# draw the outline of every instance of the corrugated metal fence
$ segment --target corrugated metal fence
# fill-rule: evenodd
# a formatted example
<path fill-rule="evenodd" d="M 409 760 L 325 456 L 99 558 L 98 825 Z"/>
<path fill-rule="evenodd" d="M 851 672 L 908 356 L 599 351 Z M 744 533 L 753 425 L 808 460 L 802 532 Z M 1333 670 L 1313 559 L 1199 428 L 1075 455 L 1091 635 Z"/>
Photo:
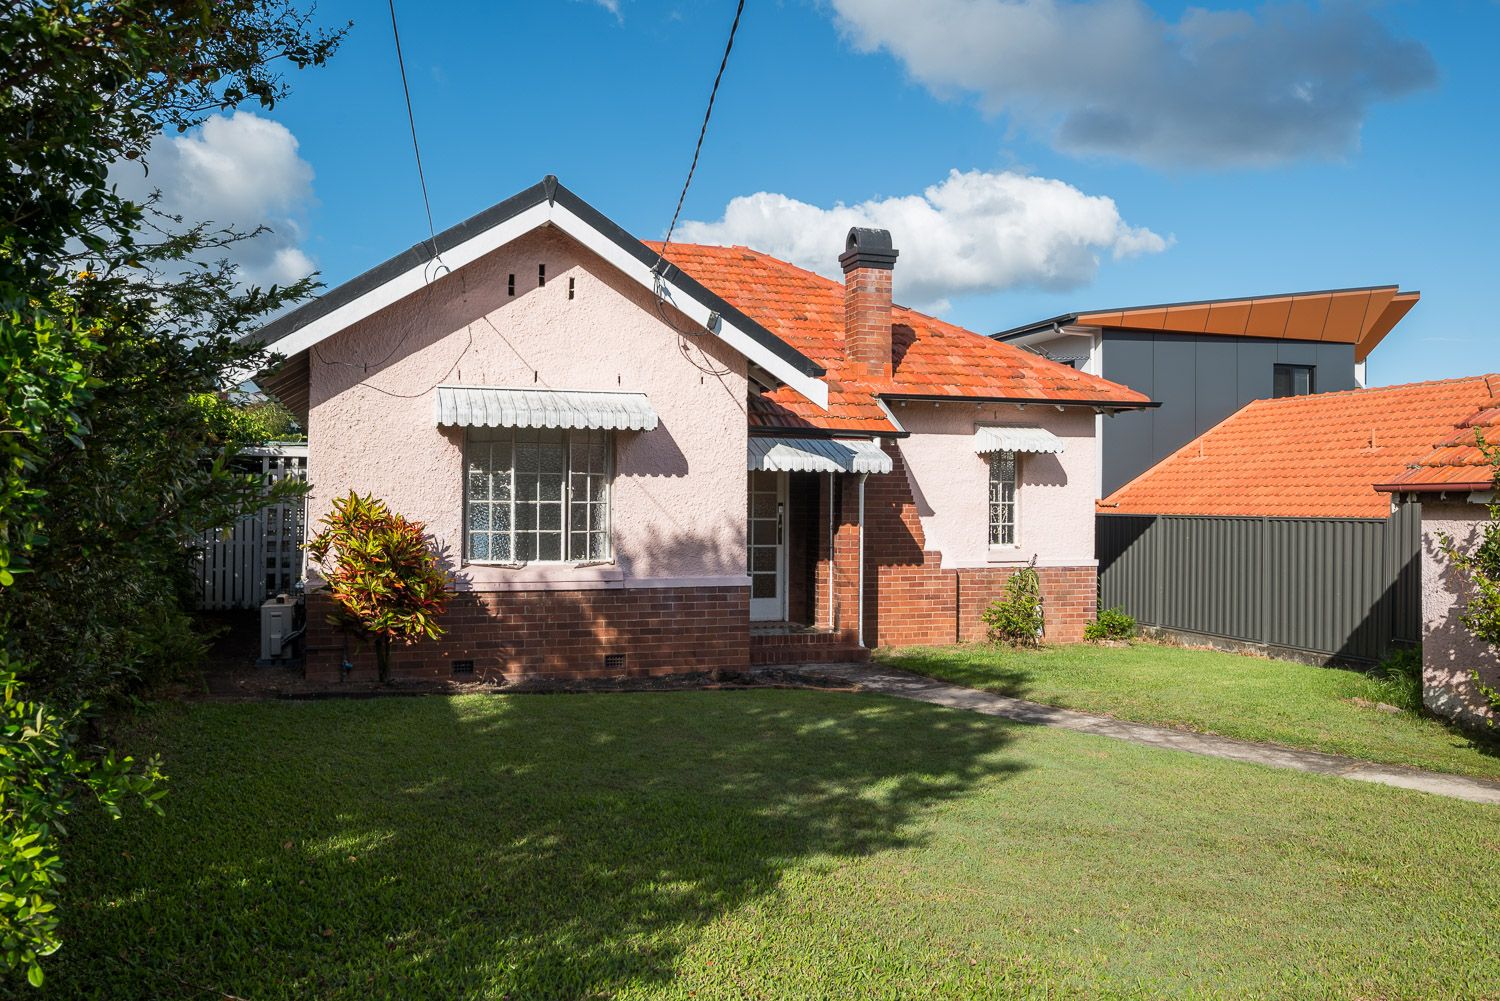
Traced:
<path fill-rule="evenodd" d="M 1098 515 L 1096 544 L 1100 567 L 1100 603 L 1103 608 L 1121 606 L 1141 624 L 1346 660 L 1377 662 L 1396 644 L 1421 640 L 1420 507 L 1403 503 L 1388 520 L 1190 516 Z"/>
<path fill-rule="evenodd" d="M 240 519 L 232 527 L 204 532 L 197 545 L 200 608 L 214 610 L 257 607 L 269 596 L 290 590 L 301 577 L 305 505 L 300 497 L 288 503 L 274 505 Z M 277 444 L 243 451 L 238 457 L 240 465 L 251 471 L 258 469 L 268 484 L 287 477 L 306 479 L 307 445 Z"/>

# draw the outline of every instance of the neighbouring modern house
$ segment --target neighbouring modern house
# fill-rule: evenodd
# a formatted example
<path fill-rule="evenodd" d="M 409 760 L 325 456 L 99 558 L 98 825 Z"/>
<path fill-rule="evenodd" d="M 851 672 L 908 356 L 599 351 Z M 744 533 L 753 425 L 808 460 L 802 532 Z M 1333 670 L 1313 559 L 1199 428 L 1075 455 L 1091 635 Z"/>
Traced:
<path fill-rule="evenodd" d="M 1423 609 L 1423 518 L 1480 514 L 1462 507 L 1469 494 L 1451 494 L 1459 503 L 1432 508 L 1412 502 L 1409 488 L 1398 494 L 1377 490 L 1376 484 L 1390 484 L 1478 410 L 1495 406 L 1500 378 L 1477 377 L 1255 401 L 1100 501 L 1097 535 L 1102 605 L 1122 605 L 1146 627 L 1316 661 L 1374 662 L 1396 646 L 1424 640 Z"/>
<path fill-rule="evenodd" d="M 1003 331 L 992 336 L 1140 391 L 1161 404 L 1159 408 L 1135 412 L 1101 425 L 1102 489 L 1108 494 L 1254 400 L 1363 388 L 1369 354 L 1420 299 L 1418 291 L 1402 292 L 1395 285 L 1217 300 L 1174 303 L 1070 313 Z"/>
<path fill-rule="evenodd" d="M 1421 519 L 1423 692 L 1424 703 L 1435 712 L 1471 723 L 1493 718 L 1475 680 L 1475 673 L 1490 688 L 1500 688 L 1500 652 L 1477 639 L 1459 619 L 1470 594 L 1467 583 L 1447 559 L 1442 540 L 1445 535 L 1467 551 L 1480 540 L 1481 527 L 1488 517 L 1488 506 L 1497 499 L 1493 469 L 1478 446 L 1479 434 L 1487 444 L 1500 443 L 1500 376 L 1487 376 L 1490 394 L 1483 407 L 1458 422 L 1432 452 L 1422 453 L 1400 474 L 1379 483 L 1376 488 L 1401 499 L 1420 502 Z"/>
<path fill-rule="evenodd" d="M 1096 610 L 1097 580 L 1093 537 L 1100 464 L 1097 417 L 1152 406 L 1148 395 L 891 303 L 898 254 L 887 232 L 856 229 L 828 254 L 842 263 L 842 283 L 742 247 L 644 245 L 550 177 L 279 318 L 255 335 L 286 359 L 259 383 L 303 416 L 308 433 L 309 526 L 348 490 L 374 494 L 428 527 L 460 589 L 441 638 L 395 651 L 394 674 L 568 677 L 733 670 L 760 663 L 859 657 L 874 645 L 943 643 L 982 637 L 981 614 L 1016 569 L 1034 562 L 1042 582 L 1048 638 L 1075 641 Z M 336 679 L 345 660 L 359 676 L 373 671 L 370 652 L 325 622 L 329 599 L 309 582 L 306 672 L 311 679 Z"/>

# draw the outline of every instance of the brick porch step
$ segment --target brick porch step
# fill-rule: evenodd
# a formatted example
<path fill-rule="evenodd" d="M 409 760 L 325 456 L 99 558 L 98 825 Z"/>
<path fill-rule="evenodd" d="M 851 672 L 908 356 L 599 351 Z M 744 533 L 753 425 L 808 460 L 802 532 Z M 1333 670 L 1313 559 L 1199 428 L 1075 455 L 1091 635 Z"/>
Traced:
<path fill-rule="evenodd" d="M 779 623 L 765 625 L 759 624 L 751 626 L 750 643 L 750 661 L 753 666 L 776 666 L 809 663 L 863 663 L 869 660 L 869 650 L 859 646 L 855 638 L 847 633 Z"/>

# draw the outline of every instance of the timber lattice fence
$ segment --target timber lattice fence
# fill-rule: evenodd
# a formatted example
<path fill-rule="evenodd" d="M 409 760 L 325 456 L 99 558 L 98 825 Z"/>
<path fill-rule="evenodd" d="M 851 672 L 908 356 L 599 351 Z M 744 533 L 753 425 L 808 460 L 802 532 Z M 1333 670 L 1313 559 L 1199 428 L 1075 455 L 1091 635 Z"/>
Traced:
<path fill-rule="evenodd" d="M 302 544 L 305 526 L 305 499 L 295 498 L 241 518 L 232 526 L 203 533 L 194 547 L 199 589 L 199 607 L 210 610 L 256 608 L 268 597 L 291 590 L 302 577 Z M 306 479 L 308 449 L 306 444 L 277 443 L 245 450 L 237 455 L 237 465 L 249 471 L 259 471 L 268 484 L 287 478 Z"/>

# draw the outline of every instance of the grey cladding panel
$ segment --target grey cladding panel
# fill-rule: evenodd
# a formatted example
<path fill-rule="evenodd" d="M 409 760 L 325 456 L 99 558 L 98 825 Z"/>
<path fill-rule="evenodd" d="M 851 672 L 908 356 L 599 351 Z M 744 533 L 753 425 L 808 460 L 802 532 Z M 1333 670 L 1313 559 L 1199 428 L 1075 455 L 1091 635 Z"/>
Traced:
<path fill-rule="evenodd" d="M 1196 409 L 1197 397 L 1194 387 L 1197 372 L 1195 339 L 1162 335 L 1156 338 L 1154 357 L 1154 381 L 1159 390 L 1153 398 L 1163 403 L 1156 413 L 1153 431 L 1152 450 L 1153 462 L 1159 461 L 1196 436 Z"/>
<path fill-rule="evenodd" d="M 1154 409 L 1119 414 L 1105 419 L 1103 437 L 1102 492 L 1107 495 L 1153 464 L 1151 444 L 1155 417 Z M 1154 377 L 1154 334 L 1122 332 L 1110 335 L 1103 351 L 1104 377 L 1158 399 Z"/>
<path fill-rule="evenodd" d="M 1321 343 L 1316 346 L 1316 388 L 1318 392 L 1351 390 L 1358 387 L 1354 377 L 1354 349 L 1352 345 Z"/>
<path fill-rule="evenodd" d="M 1213 338 L 1205 337 L 1197 341 L 1195 390 L 1196 394 L 1194 435 L 1203 433 L 1239 409 L 1237 378 L 1237 348 L 1233 341 L 1225 338 Z"/>
<path fill-rule="evenodd" d="M 1258 399 L 1270 398 L 1273 394 L 1273 373 L 1277 358 L 1277 342 L 1261 340 L 1238 340 L 1237 345 L 1237 359 L 1238 405 L 1242 407 Z"/>
<path fill-rule="evenodd" d="M 1317 365 L 1319 344 L 1310 342 L 1282 341 L 1277 344 L 1277 362 L 1284 364 L 1303 365 Z"/>

